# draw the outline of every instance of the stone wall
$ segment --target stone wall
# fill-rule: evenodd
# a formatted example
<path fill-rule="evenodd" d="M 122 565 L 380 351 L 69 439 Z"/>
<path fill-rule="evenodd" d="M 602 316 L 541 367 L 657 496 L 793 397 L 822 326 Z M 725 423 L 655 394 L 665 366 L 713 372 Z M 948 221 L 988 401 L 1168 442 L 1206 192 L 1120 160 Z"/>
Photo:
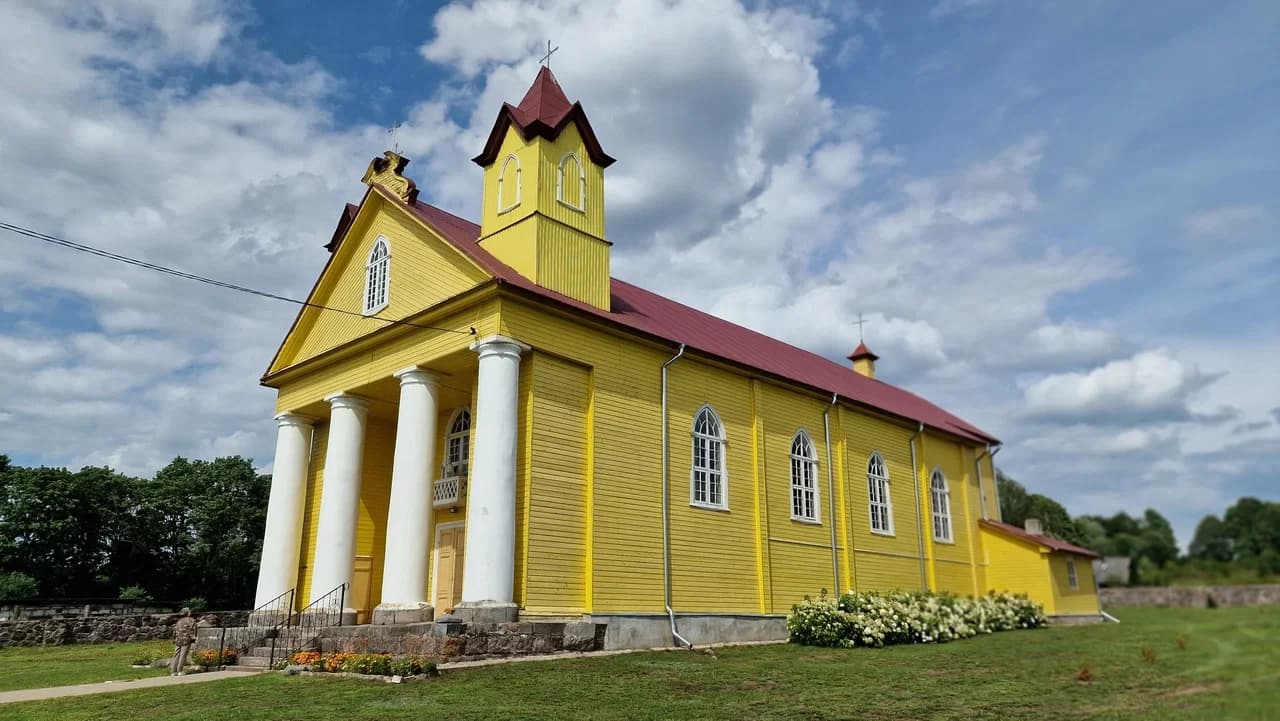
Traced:
<path fill-rule="evenodd" d="M 511 622 L 494 624 L 470 623 L 428 623 L 374 626 L 368 625 L 321 629 L 317 644 L 321 652 L 374 652 L 435 658 L 441 661 L 468 660 L 496 657 L 601 650 L 606 629 L 604 624 L 585 622 Z"/>
<path fill-rule="evenodd" d="M 72 603 L 16 604 L 12 603 L 0 604 L 0 622 L 20 619 L 73 618 L 96 616 L 126 616 L 168 614 L 178 610 L 176 605 L 120 601 L 94 602 L 90 601 Z"/>
<path fill-rule="evenodd" d="M 1280 585 L 1250 585 L 1246 586 L 1153 587 L 1105 587 L 1100 589 L 1100 599 L 1104 608 L 1131 606 L 1161 606 L 1203 608 L 1210 606 L 1210 598 L 1215 606 L 1248 606 L 1280 604 Z"/>
<path fill-rule="evenodd" d="M 176 614 L 140 614 L 123 616 L 96 616 L 72 618 L 46 618 L 0 621 L 0 647 L 106 643 L 163 640 L 172 639 L 172 626 L 180 616 Z M 230 611 L 195 615 L 203 625 L 244 625 L 247 621 L 248 611 Z"/>

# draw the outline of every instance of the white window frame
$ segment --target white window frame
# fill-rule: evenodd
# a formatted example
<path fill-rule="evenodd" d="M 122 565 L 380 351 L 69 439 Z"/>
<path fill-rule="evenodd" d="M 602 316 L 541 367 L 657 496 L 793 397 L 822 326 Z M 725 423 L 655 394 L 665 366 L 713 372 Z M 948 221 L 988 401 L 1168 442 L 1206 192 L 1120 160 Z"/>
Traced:
<path fill-rule="evenodd" d="M 694 416 L 692 429 L 690 485 L 690 505 L 704 509 L 729 511 L 727 495 L 727 466 L 726 459 L 727 441 L 725 435 L 725 427 L 718 413 L 708 404 L 704 404 Z M 716 428 L 715 434 L 699 430 L 700 420 L 705 416 L 710 417 Z M 705 498 L 699 498 L 697 477 L 701 473 L 707 475 Z M 714 465 L 704 460 L 713 455 L 719 460 Z M 703 463 L 699 464 L 699 449 L 701 443 L 703 447 Z M 718 491 L 718 502 L 714 501 L 715 494 L 712 490 Z"/>
<path fill-rule="evenodd" d="M 867 468 L 869 520 L 870 532 L 878 535 L 895 536 L 893 510 L 888 466 L 880 452 L 876 451 L 868 457 Z"/>
<path fill-rule="evenodd" d="M 585 213 L 586 199 L 586 187 L 585 168 L 575 152 L 570 152 L 562 156 L 558 166 L 556 188 L 556 198 L 559 203 L 575 211 Z M 573 161 L 577 170 L 578 176 L 579 203 L 576 205 L 566 200 L 564 195 L 565 167 L 569 160 Z"/>
<path fill-rule="evenodd" d="M 391 254 L 389 241 L 383 236 L 379 236 L 375 241 L 366 259 L 366 270 L 363 307 L 363 314 L 367 316 L 373 315 L 386 308 L 389 303 L 390 268 Z M 382 250 L 382 256 L 377 254 Z"/>
<path fill-rule="evenodd" d="M 930 475 L 930 494 L 932 515 L 933 537 L 935 542 L 950 544 L 954 542 L 954 533 L 949 496 L 949 484 L 944 473 L 939 468 L 935 468 Z"/>
<path fill-rule="evenodd" d="M 518 157 L 514 154 L 508 154 L 504 160 L 497 181 L 497 194 L 496 203 L 499 215 L 509 212 L 520 205 L 522 198 L 522 171 Z M 512 161 L 515 165 L 515 188 L 514 201 L 508 205 L 503 206 L 505 177 Z"/>
<path fill-rule="evenodd" d="M 821 510 L 819 489 L 817 481 L 818 463 L 815 447 L 811 437 L 804 429 L 799 429 L 793 437 L 790 450 L 791 496 L 791 518 L 795 521 L 812 524 L 821 524 Z M 810 514 L 804 513 L 807 500 L 809 507 Z"/>
<path fill-rule="evenodd" d="M 1078 590 L 1079 586 L 1077 573 L 1074 559 L 1068 558 L 1066 561 L 1067 578 L 1069 586 L 1071 590 Z"/>
<path fill-rule="evenodd" d="M 454 477 L 469 478 L 470 435 L 472 423 L 470 408 L 462 407 L 455 410 L 451 416 L 446 431 L 442 469 L 442 477 L 447 478 Z M 456 445 L 461 452 L 457 461 L 450 460 Z M 454 428 L 465 417 L 465 427 L 461 429 Z"/>

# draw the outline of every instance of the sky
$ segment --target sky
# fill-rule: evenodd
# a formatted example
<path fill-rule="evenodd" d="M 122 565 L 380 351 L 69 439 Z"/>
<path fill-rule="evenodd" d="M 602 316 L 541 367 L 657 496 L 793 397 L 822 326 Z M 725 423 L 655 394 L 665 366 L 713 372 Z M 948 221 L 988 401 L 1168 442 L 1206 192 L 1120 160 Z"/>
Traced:
<path fill-rule="evenodd" d="M 922 394 L 1005 441 L 997 463 L 1030 489 L 1060 499 L 1073 514 L 1163 511 L 1185 547 L 1198 520 L 1246 495 L 1280 499 L 1280 92 L 1280 6 L 1273 2 L 1004 2 L 992 0 L 741 2 L 737 0 L 478 0 L 445 4 L 202 0 L 8 0 L 0 15 L 0 220 L 263 290 L 303 298 L 327 257 L 323 247 L 345 202 L 360 200 L 367 161 L 388 147 L 391 124 L 425 200 L 473 219 L 479 214 L 481 171 L 472 163 L 503 101 L 519 101 L 550 38 L 558 47 L 551 64 L 568 96 L 582 101 L 605 150 L 619 160 L 606 174 L 606 207 L 614 275 L 840 361 L 858 341 L 859 312 L 882 379 Z M 22 464 L 103 465 L 147 476 L 176 456 L 246 455 L 268 470 L 275 438 L 272 391 L 257 384 L 297 308 L 115 264 L 0 230 L 0 451 Z"/>

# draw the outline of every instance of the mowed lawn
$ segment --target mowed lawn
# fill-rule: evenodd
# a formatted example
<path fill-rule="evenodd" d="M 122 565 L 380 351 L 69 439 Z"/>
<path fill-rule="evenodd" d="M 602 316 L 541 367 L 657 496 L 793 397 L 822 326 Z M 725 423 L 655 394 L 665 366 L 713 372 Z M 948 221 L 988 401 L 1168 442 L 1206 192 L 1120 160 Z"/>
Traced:
<path fill-rule="evenodd" d="M 1010 632 L 941 645 L 845 650 L 776 645 L 717 649 L 713 654 L 666 651 L 538 663 L 518 663 L 449 672 L 440 678 L 402 686 L 359 680 L 267 674 L 211 683 L 0 707 L 0 719 L 307 719 L 656 719 L 965 719 L 1280 719 L 1280 608 L 1211 609 L 1119 609 L 1120 624 Z M 1093 680 L 1078 681 L 1081 665 L 1087 665 Z"/>
<path fill-rule="evenodd" d="M 167 674 L 167 669 L 133 669 L 129 666 L 142 655 L 157 657 L 171 655 L 173 644 L 164 642 L 90 645 L 6 648 L 0 649 L 0 691 L 90 683 L 114 680 L 128 680 Z"/>

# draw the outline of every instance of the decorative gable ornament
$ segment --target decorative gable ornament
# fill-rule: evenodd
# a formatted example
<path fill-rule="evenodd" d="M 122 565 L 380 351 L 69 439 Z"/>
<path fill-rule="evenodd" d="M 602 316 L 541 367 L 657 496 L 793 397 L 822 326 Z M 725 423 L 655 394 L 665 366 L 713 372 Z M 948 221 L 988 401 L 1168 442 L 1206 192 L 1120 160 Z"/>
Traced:
<path fill-rule="evenodd" d="M 384 152 L 382 157 L 376 157 L 372 159 L 361 181 L 369 186 L 378 185 L 391 192 L 409 205 L 415 204 L 418 194 L 418 190 L 413 180 L 403 175 L 403 170 L 410 161 L 406 158 L 393 151 L 388 150 Z"/>

